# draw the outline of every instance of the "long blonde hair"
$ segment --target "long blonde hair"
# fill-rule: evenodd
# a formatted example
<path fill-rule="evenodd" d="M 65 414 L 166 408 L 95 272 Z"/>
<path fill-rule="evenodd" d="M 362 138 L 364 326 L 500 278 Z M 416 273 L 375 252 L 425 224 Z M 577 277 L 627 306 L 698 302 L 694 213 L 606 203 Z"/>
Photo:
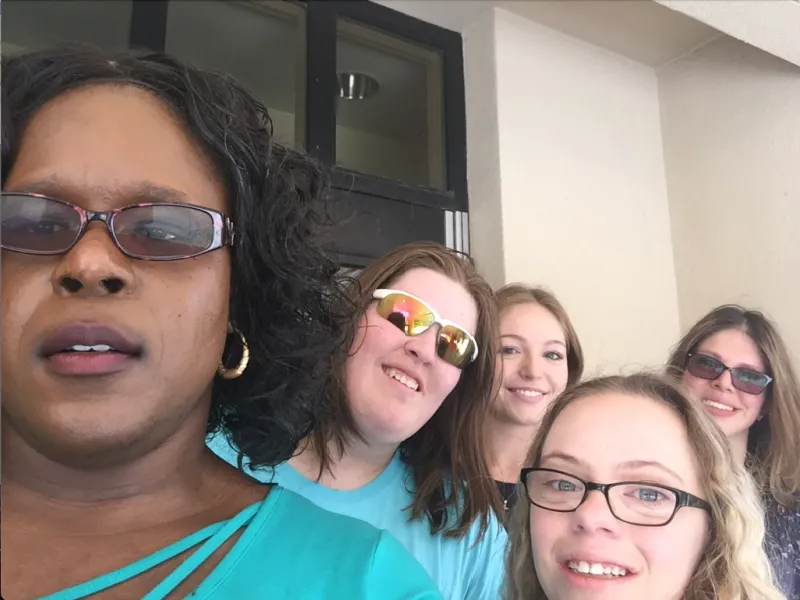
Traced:
<path fill-rule="evenodd" d="M 718 332 L 729 330 L 739 330 L 751 338 L 756 345 L 765 363 L 767 372 L 773 379 L 765 394 L 764 413 L 766 418 L 751 426 L 748 442 L 749 459 L 752 472 L 762 489 L 769 492 L 778 503 L 790 508 L 800 505 L 800 463 L 797 458 L 800 441 L 800 383 L 792 367 L 788 350 L 774 324 L 760 312 L 746 309 L 737 305 L 724 305 L 714 309 L 696 323 L 675 347 L 668 361 L 668 369 L 671 375 L 680 376 L 685 369 L 689 354 L 695 351 L 702 342 Z"/>
<path fill-rule="evenodd" d="M 787 600 L 772 582 L 772 570 L 763 548 L 764 530 L 764 515 L 753 480 L 744 469 L 731 458 L 726 439 L 700 406 L 687 397 L 677 383 L 665 377 L 647 374 L 607 377 L 586 381 L 568 390 L 554 402 L 545 416 L 526 460 L 526 465 L 538 466 L 546 439 L 556 419 L 569 405 L 582 398 L 613 393 L 651 398 L 667 405 L 680 416 L 685 426 L 702 475 L 706 500 L 711 504 L 710 540 L 701 560 L 686 589 L 684 600 Z M 548 600 L 535 572 L 530 535 L 530 507 L 524 488 L 520 483 L 520 500 L 513 509 L 509 529 L 511 536 L 507 557 L 506 600 Z"/>

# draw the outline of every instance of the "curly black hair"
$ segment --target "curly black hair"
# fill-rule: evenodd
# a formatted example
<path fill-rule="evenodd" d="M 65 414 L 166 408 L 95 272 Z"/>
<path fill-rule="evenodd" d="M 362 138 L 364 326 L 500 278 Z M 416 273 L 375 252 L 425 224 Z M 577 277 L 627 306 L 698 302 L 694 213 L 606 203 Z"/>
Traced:
<path fill-rule="evenodd" d="M 2 58 L 2 177 L 3 185 L 16 159 L 27 122 L 49 101 L 69 91 L 88 85 L 132 85 L 150 92 L 172 110 L 188 133 L 211 160 L 227 191 L 230 215 L 236 227 L 236 242 L 232 250 L 230 321 L 245 337 L 250 349 L 250 364 L 242 376 L 232 380 L 215 379 L 207 430 L 209 434 L 222 433 L 256 466 L 273 466 L 289 458 L 314 425 L 325 405 L 328 375 L 350 346 L 349 305 L 335 278 L 337 265 L 319 243 L 319 235 L 330 222 L 327 216 L 328 180 L 325 170 L 304 154 L 273 143 L 273 124 L 265 106 L 233 78 L 194 67 L 170 55 L 148 51 L 110 52 L 86 45 L 70 45 Z M 225 355 L 235 354 L 240 345 L 233 334 Z"/>

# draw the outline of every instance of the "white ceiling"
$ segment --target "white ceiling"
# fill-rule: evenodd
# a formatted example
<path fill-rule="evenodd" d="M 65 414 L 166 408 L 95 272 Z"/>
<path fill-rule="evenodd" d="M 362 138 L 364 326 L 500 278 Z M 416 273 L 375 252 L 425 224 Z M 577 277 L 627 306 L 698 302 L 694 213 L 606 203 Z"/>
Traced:
<path fill-rule="evenodd" d="M 800 67 L 800 0 L 739 0 L 722 2 L 718 0 L 654 0 L 661 5 L 697 21 L 705 23 L 725 34 Z"/>
<path fill-rule="evenodd" d="M 499 2 L 502 8 L 589 43 L 606 49 L 651 67 L 659 67 L 667 64 L 718 37 L 720 32 L 704 24 L 649 0 L 531 0 Z"/>
<path fill-rule="evenodd" d="M 714 39 L 719 34 L 717 30 L 650 0 L 427 0 L 377 0 L 380 4 L 455 31 L 463 31 L 475 22 L 481 13 L 498 7 L 589 43 L 614 52 L 651 67 L 659 67 Z"/>

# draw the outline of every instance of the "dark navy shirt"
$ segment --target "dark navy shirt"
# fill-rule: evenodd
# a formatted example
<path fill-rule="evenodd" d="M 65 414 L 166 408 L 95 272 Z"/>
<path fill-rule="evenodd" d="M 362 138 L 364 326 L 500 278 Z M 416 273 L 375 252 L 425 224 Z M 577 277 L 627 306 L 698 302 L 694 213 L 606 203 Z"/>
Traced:
<path fill-rule="evenodd" d="M 788 600 L 800 600 L 800 510 L 787 508 L 777 503 L 772 496 L 767 496 L 764 500 L 766 519 L 766 550 L 772 565 L 778 587 L 783 591 Z"/>

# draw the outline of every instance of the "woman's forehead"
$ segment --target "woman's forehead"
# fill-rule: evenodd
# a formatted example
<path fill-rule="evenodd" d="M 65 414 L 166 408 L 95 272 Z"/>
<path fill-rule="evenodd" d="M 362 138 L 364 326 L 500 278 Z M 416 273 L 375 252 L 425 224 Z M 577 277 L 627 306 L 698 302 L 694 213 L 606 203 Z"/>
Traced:
<path fill-rule="evenodd" d="M 664 403 L 647 397 L 612 393 L 578 399 L 568 406 L 558 415 L 545 441 L 542 454 L 543 458 L 549 454 L 565 454 L 573 457 L 586 466 L 603 473 L 613 474 L 634 463 L 657 463 L 676 473 L 684 481 L 698 483 L 698 473 L 695 458 L 686 427 L 678 414 Z"/>

